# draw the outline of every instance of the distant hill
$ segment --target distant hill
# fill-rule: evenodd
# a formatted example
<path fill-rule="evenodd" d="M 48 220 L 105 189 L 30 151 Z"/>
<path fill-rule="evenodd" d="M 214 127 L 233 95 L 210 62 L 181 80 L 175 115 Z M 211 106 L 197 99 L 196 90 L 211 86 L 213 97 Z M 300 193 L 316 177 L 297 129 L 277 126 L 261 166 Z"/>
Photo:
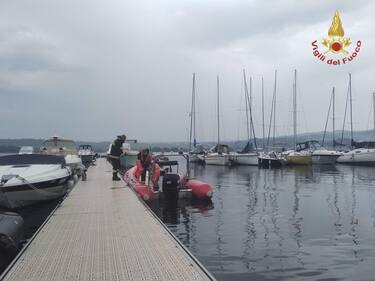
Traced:
<path fill-rule="evenodd" d="M 37 152 L 44 140 L 45 139 L 0 139 L 0 153 L 17 153 L 22 146 L 33 146 Z M 77 145 L 85 144 L 89 144 L 93 146 L 94 150 L 97 152 L 106 152 L 108 149 L 110 142 L 101 142 L 79 141 L 78 140 Z"/>
<path fill-rule="evenodd" d="M 0 153 L 14 153 L 18 152 L 21 146 L 33 146 L 37 151 L 42 144 L 43 139 L 26 139 L 0 139 Z M 134 149 L 150 148 L 154 151 L 181 151 L 179 150 L 187 151 L 189 146 L 188 142 L 154 142 L 150 143 L 141 143 L 131 144 Z M 287 149 L 293 147 L 293 136 L 280 136 L 275 138 L 274 145 L 271 137 L 269 142 L 270 146 Z M 92 145 L 95 151 L 100 153 L 107 151 L 110 143 L 109 141 L 98 142 L 86 141 L 76 141 L 77 145 L 84 144 L 88 144 Z M 357 141 L 375 141 L 375 134 L 373 130 L 368 131 L 358 131 L 354 132 L 354 139 Z M 323 132 L 314 132 L 312 133 L 304 133 L 298 135 L 297 140 L 299 142 L 310 140 L 316 140 L 322 142 Z M 246 144 L 246 140 L 235 141 L 223 141 L 223 143 L 228 144 L 233 151 L 240 151 Z M 325 146 L 329 149 L 332 145 L 332 132 L 327 132 L 325 138 Z M 343 135 L 343 144 L 350 145 L 350 132 L 345 131 Z M 341 142 L 341 131 L 335 131 L 335 138 L 337 142 Z M 208 146 L 213 146 L 217 142 L 213 141 L 201 142 L 201 144 Z M 258 148 L 263 146 L 263 144 L 263 138 L 257 138 L 256 140 Z M 266 139 L 264 143 L 268 143 Z"/>

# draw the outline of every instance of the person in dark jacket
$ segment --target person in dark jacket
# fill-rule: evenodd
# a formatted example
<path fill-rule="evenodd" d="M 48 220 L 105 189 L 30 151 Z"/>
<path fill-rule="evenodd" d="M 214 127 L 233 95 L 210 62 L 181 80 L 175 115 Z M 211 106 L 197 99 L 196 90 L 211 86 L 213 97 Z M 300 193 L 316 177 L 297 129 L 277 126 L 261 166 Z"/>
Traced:
<path fill-rule="evenodd" d="M 126 136 L 124 135 L 120 135 L 122 136 L 118 136 L 117 138 L 112 144 L 109 157 L 110 162 L 113 168 L 113 175 L 112 179 L 113 181 L 117 181 L 122 180 L 118 177 L 118 173 L 120 170 L 121 166 L 120 161 L 120 157 L 122 153 L 122 146 L 126 139 Z"/>

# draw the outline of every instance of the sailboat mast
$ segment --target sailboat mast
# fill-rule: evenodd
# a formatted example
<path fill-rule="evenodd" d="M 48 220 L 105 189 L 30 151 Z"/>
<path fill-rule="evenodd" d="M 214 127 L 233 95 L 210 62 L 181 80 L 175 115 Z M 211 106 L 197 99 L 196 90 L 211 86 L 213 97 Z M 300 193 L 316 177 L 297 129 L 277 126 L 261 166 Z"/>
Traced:
<path fill-rule="evenodd" d="M 220 118 L 219 120 L 220 113 L 220 109 L 219 102 L 220 104 L 219 97 L 219 76 L 217 76 L 217 122 L 218 128 L 217 133 L 218 133 L 217 137 L 218 141 L 218 146 L 220 143 Z"/>
<path fill-rule="evenodd" d="M 265 149 L 265 124 L 264 107 L 264 86 L 263 75 L 262 78 L 261 82 L 262 90 L 262 123 L 263 139 L 263 149 Z"/>
<path fill-rule="evenodd" d="M 249 100 L 249 106 L 248 106 L 250 114 L 251 114 L 252 110 L 252 78 L 250 75 L 249 82 L 249 88 L 250 88 L 248 100 Z M 252 133 L 254 129 L 253 127 L 253 123 L 251 121 L 250 123 L 250 136 L 249 140 L 253 138 L 253 133 Z"/>
<path fill-rule="evenodd" d="M 351 120 L 350 118 L 351 130 L 351 144 L 352 146 L 353 138 L 353 123 L 352 106 L 352 94 L 351 77 L 351 73 L 349 73 L 349 87 L 350 103 L 350 116 Z"/>
<path fill-rule="evenodd" d="M 332 116 L 332 133 L 333 145 L 333 149 L 335 146 L 335 87 L 333 87 L 332 98 L 332 107 L 333 111 Z"/>
<path fill-rule="evenodd" d="M 297 140 L 297 95 L 296 86 L 297 76 L 297 72 L 298 71 L 294 70 L 294 76 L 293 93 L 293 124 L 294 140 L 294 144 L 296 150 Z"/>
<path fill-rule="evenodd" d="M 275 146 L 275 142 L 276 128 L 276 93 L 277 77 L 277 70 L 275 70 L 275 74 L 274 87 L 274 106 L 273 123 L 273 146 Z"/>
<path fill-rule="evenodd" d="M 248 90 L 246 78 L 245 69 L 243 69 L 244 88 L 245 99 L 246 115 L 246 120 L 247 138 L 249 143 L 250 141 L 250 135 L 249 118 L 249 113 L 248 106 L 249 108 L 248 99 Z"/>
<path fill-rule="evenodd" d="M 191 105 L 190 118 L 190 125 L 189 142 L 189 153 L 191 150 L 192 142 L 193 120 L 194 101 L 195 83 L 195 73 L 193 73 L 193 78 L 192 95 Z"/>
<path fill-rule="evenodd" d="M 373 118 L 374 120 L 373 119 L 374 125 L 374 136 L 375 134 L 375 92 L 373 92 L 373 112 L 374 116 Z"/>

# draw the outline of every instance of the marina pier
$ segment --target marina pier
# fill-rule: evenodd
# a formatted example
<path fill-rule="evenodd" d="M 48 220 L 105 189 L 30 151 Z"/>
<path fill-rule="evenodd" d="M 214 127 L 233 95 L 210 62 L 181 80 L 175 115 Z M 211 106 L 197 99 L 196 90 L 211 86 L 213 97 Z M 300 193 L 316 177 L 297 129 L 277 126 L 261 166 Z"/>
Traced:
<path fill-rule="evenodd" d="M 206 270 L 151 211 L 124 182 L 111 182 L 112 171 L 110 165 L 103 159 L 98 159 L 96 166 L 89 168 L 87 181 L 80 181 L 57 208 L 52 213 L 2 275 L 0 280 L 33 280 L 37 281 L 48 280 L 177 280 L 215 280 Z"/>

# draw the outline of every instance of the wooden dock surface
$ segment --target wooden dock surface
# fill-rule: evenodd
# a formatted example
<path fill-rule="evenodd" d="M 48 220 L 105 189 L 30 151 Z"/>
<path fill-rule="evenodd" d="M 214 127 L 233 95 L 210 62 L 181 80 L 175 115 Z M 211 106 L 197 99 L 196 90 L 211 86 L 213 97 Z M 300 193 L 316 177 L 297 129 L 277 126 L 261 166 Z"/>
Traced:
<path fill-rule="evenodd" d="M 80 181 L 34 236 L 20 254 L 2 275 L 0 280 L 28 281 L 59 281 L 72 280 L 76 281 L 87 280 L 93 281 L 148 280 L 184 281 L 201 280 L 215 280 L 205 270 L 170 233 L 165 227 L 123 182 L 112 182 L 111 166 L 103 159 L 98 159 L 96 166 L 90 167 L 87 181 Z"/>

